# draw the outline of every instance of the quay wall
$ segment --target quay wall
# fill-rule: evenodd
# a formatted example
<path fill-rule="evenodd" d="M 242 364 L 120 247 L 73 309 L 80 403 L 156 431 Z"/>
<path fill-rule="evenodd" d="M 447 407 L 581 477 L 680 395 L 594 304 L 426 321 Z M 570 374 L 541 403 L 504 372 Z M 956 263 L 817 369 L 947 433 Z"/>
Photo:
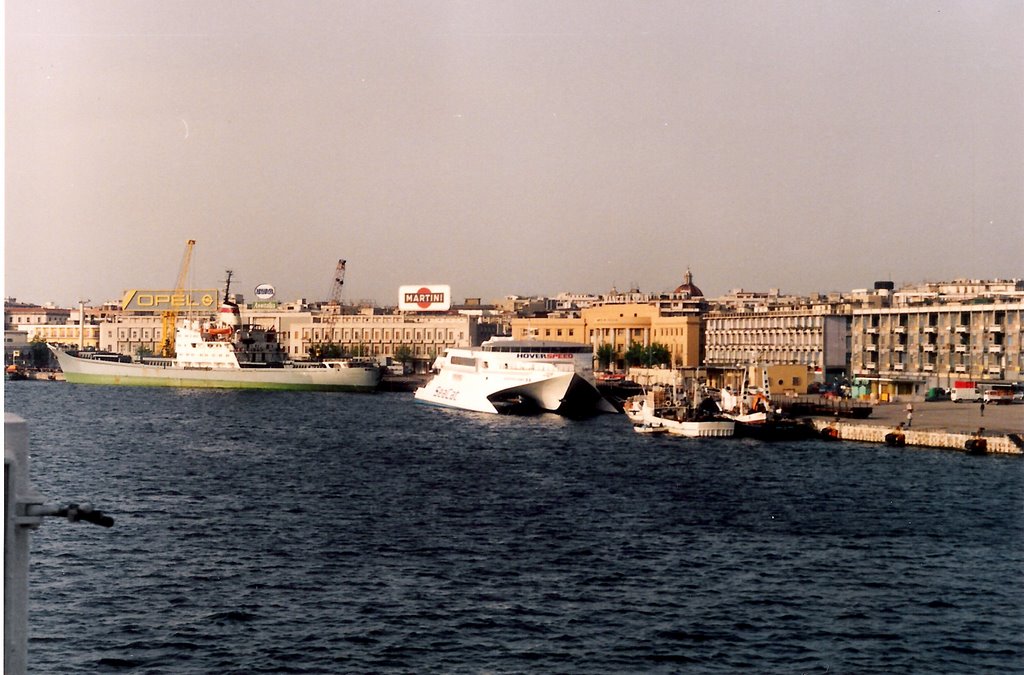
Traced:
<path fill-rule="evenodd" d="M 953 433 L 942 430 L 924 430 L 904 429 L 906 446 L 941 448 L 965 451 L 965 443 L 974 436 L 966 433 Z M 892 427 L 869 424 L 860 424 L 848 422 L 834 422 L 827 419 L 812 419 L 812 425 L 818 431 L 834 423 L 840 434 L 840 440 L 882 443 L 886 434 L 892 431 Z M 1016 454 L 1020 455 L 1024 453 L 1008 436 L 986 436 L 988 453 Z"/>

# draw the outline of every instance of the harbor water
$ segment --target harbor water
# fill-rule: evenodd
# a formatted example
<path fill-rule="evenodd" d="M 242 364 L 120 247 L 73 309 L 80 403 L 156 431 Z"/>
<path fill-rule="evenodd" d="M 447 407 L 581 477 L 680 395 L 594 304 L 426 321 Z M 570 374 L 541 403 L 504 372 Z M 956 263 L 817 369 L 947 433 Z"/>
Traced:
<path fill-rule="evenodd" d="M 690 439 L 636 435 L 623 415 L 574 421 L 548 415 L 524 419 L 458 412 L 417 404 L 410 394 L 347 394 L 173 390 L 8 381 L 4 408 L 28 421 L 33 483 L 50 502 L 90 502 L 117 520 L 112 530 L 48 519 L 32 536 L 28 661 L 32 673 L 652 672 L 909 673 L 1024 672 L 1024 461 L 1019 457 L 817 441 L 771 444 L 735 439 Z"/>

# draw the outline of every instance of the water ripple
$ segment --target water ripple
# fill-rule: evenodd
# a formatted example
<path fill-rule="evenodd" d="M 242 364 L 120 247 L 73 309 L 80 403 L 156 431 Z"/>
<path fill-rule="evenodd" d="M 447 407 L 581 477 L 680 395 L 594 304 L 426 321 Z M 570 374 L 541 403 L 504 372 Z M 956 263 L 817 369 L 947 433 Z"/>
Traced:
<path fill-rule="evenodd" d="M 50 521 L 33 535 L 30 664 L 33 672 L 474 672 L 1024 672 L 1024 589 L 1018 581 L 1024 571 L 1024 464 L 1014 457 L 967 458 L 958 453 L 908 451 L 855 444 L 758 444 L 747 441 L 698 442 L 638 438 L 620 417 L 579 422 L 550 417 L 523 419 L 464 414 L 416 405 L 407 395 L 359 396 L 253 392 L 185 392 L 8 382 L 5 405 L 29 420 L 35 486 L 54 501 L 94 502 L 118 520 L 111 531 Z"/>

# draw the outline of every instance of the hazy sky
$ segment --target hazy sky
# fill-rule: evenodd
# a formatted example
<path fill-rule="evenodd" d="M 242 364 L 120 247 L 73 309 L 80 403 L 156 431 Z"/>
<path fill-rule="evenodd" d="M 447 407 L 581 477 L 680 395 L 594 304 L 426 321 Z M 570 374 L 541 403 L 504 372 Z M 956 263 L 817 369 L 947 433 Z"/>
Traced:
<path fill-rule="evenodd" d="M 882 278 L 903 281 L 1024 276 L 1024 1 L 852 1 L 532 0 L 268 2 L 20 0 L 6 3 L 5 294 L 34 302 L 120 299 L 123 289 L 173 287 L 187 238 L 197 239 L 191 278 L 196 287 L 218 287 L 230 267 L 247 298 L 258 283 L 275 284 L 279 299 L 326 299 L 338 258 L 348 259 L 345 299 L 395 304 L 399 284 L 446 283 L 461 298 L 638 287 L 650 291 L 671 291 L 690 267 L 704 293 L 715 296 L 735 287 L 796 293 L 863 288 Z"/>

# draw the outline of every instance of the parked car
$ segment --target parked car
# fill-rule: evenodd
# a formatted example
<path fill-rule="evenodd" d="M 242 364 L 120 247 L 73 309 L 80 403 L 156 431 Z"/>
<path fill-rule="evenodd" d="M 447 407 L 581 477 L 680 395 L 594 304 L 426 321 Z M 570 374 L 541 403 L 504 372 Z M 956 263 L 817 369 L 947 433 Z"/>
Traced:
<path fill-rule="evenodd" d="M 924 400 L 928 402 L 945 401 L 950 400 L 950 393 L 947 389 L 940 387 L 934 387 L 929 389 L 925 396 Z"/>

